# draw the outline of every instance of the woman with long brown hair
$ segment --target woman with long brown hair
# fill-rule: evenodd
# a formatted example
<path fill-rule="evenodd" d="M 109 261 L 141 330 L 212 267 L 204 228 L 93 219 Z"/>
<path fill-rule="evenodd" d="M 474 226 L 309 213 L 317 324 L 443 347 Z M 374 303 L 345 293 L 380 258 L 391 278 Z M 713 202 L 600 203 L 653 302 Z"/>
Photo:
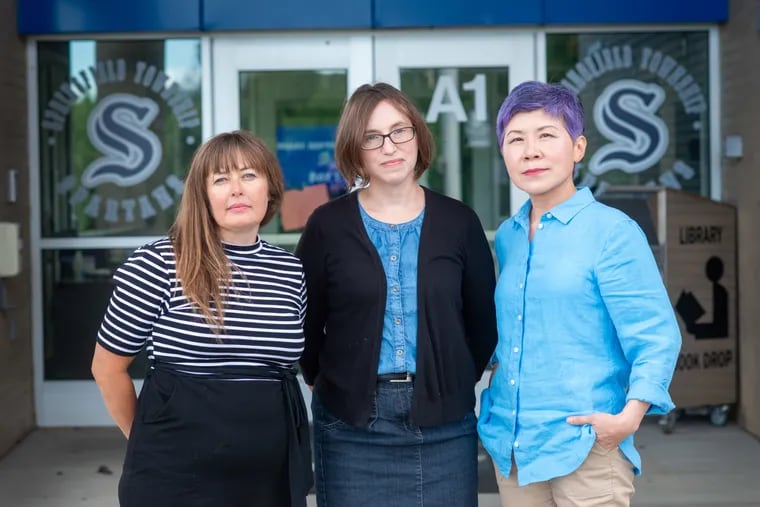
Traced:
<path fill-rule="evenodd" d="M 303 351 L 303 320 L 306 308 L 304 277 L 300 261 L 287 251 L 261 240 L 258 230 L 277 213 L 283 195 L 283 178 L 277 159 L 257 137 L 240 130 L 213 137 L 197 150 L 187 177 L 178 215 L 167 237 L 139 248 L 115 273 L 115 289 L 99 332 L 91 369 L 110 414 L 129 441 L 119 488 L 121 506 L 305 506 L 305 497 L 312 480 L 307 417 L 293 367 Z M 144 347 L 151 362 L 139 398 L 135 393 L 127 367 Z"/>

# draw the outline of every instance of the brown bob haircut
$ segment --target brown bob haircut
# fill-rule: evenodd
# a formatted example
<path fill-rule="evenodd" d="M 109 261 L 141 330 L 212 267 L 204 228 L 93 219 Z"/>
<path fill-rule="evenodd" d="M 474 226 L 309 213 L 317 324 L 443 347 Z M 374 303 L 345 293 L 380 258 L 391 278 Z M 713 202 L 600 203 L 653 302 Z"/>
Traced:
<path fill-rule="evenodd" d="M 214 136 L 198 148 L 194 155 L 185 183 L 178 214 L 169 232 L 176 258 L 176 271 L 185 295 L 201 313 L 216 333 L 223 325 L 223 302 L 221 294 L 220 280 L 229 280 L 231 273 L 222 245 L 218 227 L 212 215 L 207 190 L 209 175 L 247 168 L 253 168 L 261 175 L 265 175 L 268 185 L 268 207 L 260 225 L 266 225 L 280 208 L 284 191 L 283 175 L 277 159 L 262 141 L 249 132 L 239 130 Z M 210 305 L 212 301 L 217 310 L 215 316 Z M 239 167 L 239 162 L 243 162 L 243 167 Z"/>
<path fill-rule="evenodd" d="M 432 163 L 435 151 L 435 147 L 432 135 L 422 116 L 410 99 L 402 92 L 389 84 L 381 82 L 374 84 L 365 84 L 356 89 L 345 105 L 338 127 L 336 136 L 335 157 L 337 167 L 350 186 L 354 186 L 360 177 L 363 185 L 369 184 L 369 175 L 362 169 L 362 143 L 369 118 L 379 103 L 387 101 L 408 118 L 415 129 L 415 135 L 418 145 L 418 156 L 414 170 L 415 178 L 419 179 Z"/>

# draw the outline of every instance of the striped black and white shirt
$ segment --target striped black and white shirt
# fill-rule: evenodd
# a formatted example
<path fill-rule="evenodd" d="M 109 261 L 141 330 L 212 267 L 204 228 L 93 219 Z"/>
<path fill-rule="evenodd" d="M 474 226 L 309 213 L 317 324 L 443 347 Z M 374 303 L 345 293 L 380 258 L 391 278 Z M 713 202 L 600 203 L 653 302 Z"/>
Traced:
<path fill-rule="evenodd" d="M 252 245 L 242 246 L 223 243 L 223 247 L 231 266 L 232 280 L 222 283 L 222 295 L 224 302 L 224 328 L 216 335 L 199 311 L 193 308 L 183 292 L 177 277 L 174 249 L 167 237 L 136 250 L 114 275 L 115 288 L 98 334 L 98 343 L 111 352 L 127 356 L 137 355 L 145 346 L 150 360 L 172 370 L 192 375 L 242 378 L 239 373 L 252 366 L 275 367 L 290 367 L 299 359 L 304 347 L 303 324 L 306 306 L 306 291 L 301 261 L 285 250 L 261 240 Z"/>

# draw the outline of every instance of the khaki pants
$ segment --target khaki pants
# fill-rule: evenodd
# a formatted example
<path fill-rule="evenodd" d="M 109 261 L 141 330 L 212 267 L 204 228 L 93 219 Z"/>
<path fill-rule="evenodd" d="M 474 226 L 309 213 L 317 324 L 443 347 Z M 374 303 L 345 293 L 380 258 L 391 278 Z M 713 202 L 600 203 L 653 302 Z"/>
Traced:
<path fill-rule="evenodd" d="M 634 494 L 633 477 L 633 467 L 623 456 L 619 449 L 607 450 L 596 442 L 585 462 L 575 471 L 568 475 L 520 487 L 517 483 L 517 469 L 513 461 L 510 477 L 504 477 L 495 466 L 496 475 L 502 507 L 628 507 Z"/>

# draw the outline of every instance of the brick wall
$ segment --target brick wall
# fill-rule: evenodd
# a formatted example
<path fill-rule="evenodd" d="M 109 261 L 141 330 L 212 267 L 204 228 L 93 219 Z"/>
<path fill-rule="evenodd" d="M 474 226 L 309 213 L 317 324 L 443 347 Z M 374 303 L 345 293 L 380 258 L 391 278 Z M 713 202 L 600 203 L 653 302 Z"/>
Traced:
<path fill-rule="evenodd" d="M 738 235 L 738 303 L 740 392 L 739 421 L 749 431 L 760 437 L 760 310 L 760 229 L 760 0 L 730 0 L 729 22 L 721 28 L 722 136 L 738 134 L 743 137 L 744 156 L 738 160 L 723 159 L 723 200 L 737 205 Z"/>
<path fill-rule="evenodd" d="M 0 312 L 0 415 L 0 456 L 6 453 L 15 443 L 26 435 L 35 425 L 33 379 L 31 322 L 30 315 L 31 293 L 30 289 L 29 206 L 29 171 L 27 127 L 28 123 L 25 42 L 16 34 L 16 0 L 0 0 L 0 98 L 0 194 L 0 222 L 20 222 L 23 237 L 22 272 L 19 276 L 4 279 L 8 302 L 17 308 L 5 313 Z M 18 187 L 18 202 L 7 203 L 7 173 L 10 168 L 19 170 Z M 9 330 L 12 319 L 15 330 L 12 336 Z"/>

